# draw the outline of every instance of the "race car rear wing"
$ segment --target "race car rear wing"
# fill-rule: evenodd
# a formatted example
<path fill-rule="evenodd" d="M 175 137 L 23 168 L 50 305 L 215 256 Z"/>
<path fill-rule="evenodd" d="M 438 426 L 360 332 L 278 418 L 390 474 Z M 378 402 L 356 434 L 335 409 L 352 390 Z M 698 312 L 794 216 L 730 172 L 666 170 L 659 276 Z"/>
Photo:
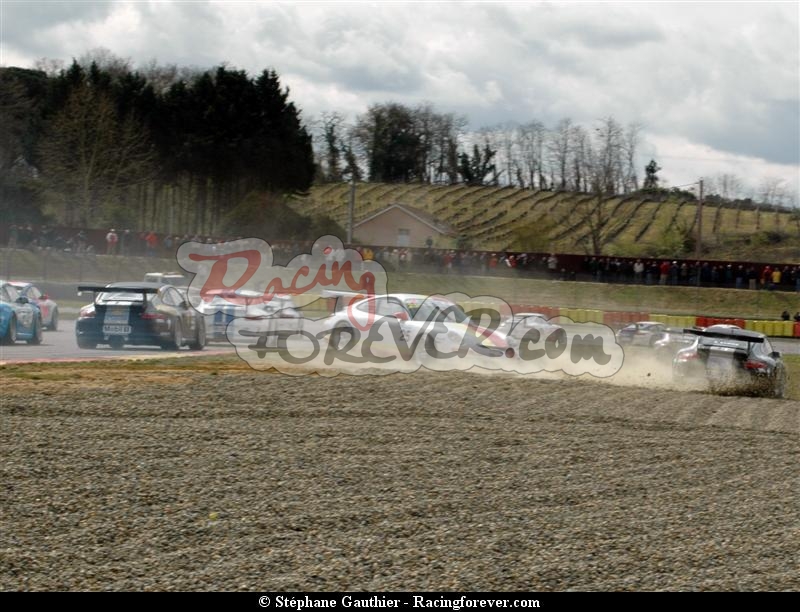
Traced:
<path fill-rule="evenodd" d="M 96 301 L 98 294 L 106 292 L 111 293 L 127 293 L 142 294 L 145 303 L 149 294 L 157 294 L 161 288 L 151 287 L 121 286 L 116 286 L 110 287 L 106 285 L 79 285 L 77 289 L 79 296 L 84 292 L 93 292 L 93 301 Z"/>
<path fill-rule="evenodd" d="M 750 343 L 764 343 L 764 337 L 760 336 L 755 336 L 748 334 L 742 334 L 734 332 L 709 331 L 691 328 L 685 328 L 683 333 L 712 338 L 743 341 Z"/>

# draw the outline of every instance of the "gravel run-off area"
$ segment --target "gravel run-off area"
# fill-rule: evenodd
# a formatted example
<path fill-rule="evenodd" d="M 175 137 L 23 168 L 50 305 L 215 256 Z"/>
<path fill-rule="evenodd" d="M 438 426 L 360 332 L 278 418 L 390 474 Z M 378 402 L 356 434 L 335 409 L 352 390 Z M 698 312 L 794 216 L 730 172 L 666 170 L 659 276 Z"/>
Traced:
<path fill-rule="evenodd" d="M 155 365 L 128 370 L 121 367 L 43 370 L 41 374 L 0 371 L 0 589 L 7 590 L 570 590 L 800 590 L 800 402 L 737 397 L 580 381 L 467 373 L 423 373 L 382 376 L 296 376 L 231 367 L 191 369 Z"/>

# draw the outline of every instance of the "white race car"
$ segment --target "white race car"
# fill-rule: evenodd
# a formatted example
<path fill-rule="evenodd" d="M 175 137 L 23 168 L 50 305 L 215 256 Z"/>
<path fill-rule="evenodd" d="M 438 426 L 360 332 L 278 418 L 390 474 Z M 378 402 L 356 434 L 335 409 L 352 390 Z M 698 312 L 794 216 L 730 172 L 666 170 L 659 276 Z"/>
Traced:
<path fill-rule="evenodd" d="M 666 334 L 667 327 L 664 323 L 649 321 L 642 321 L 627 325 L 617 332 L 617 340 L 620 345 L 627 346 L 636 346 L 655 347 L 657 341 L 661 340 Z"/>
<path fill-rule="evenodd" d="M 511 346 L 518 349 L 520 342 L 526 337 L 533 342 L 543 341 L 550 337 L 555 333 L 564 331 L 563 327 L 554 323 L 550 322 L 544 314 L 530 312 L 532 313 L 519 313 L 514 315 L 503 324 L 500 328 L 507 336 Z M 539 337 L 533 337 L 531 334 L 532 330 L 539 331 Z"/>
<path fill-rule="evenodd" d="M 323 297 L 337 297 L 337 304 L 333 315 L 325 319 L 325 324 L 331 331 L 331 343 L 338 347 L 353 342 L 352 338 L 363 341 L 370 337 L 390 340 L 395 329 L 403 342 L 417 347 L 415 355 L 423 359 L 447 358 L 457 352 L 461 355 L 481 356 L 495 358 L 513 358 L 517 354 L 504 332 L 492 328 L 488 321 L 474 322 L 459 305 L 443 297 L 401 293 L 371 296 L 363 298 L 345 292 L 325 291 Z"/>
<path fill-rule="evenodd" d="M 267 302 L 263 302 L 263 294 L 257 292 L 244 290 L 214 290 L 207 292 L 214 297 L 210 302 L 201 301 L 197 308 L 205 317 L 208 341 L 228 341 L 226 331 L 229 323 L 235 318 L 256 319 L 264 319 L 272 321 L 282 334 L 290 335 L 303 329 L 303 316 L 291 296 L 284 294 L 276 294 Z"/>

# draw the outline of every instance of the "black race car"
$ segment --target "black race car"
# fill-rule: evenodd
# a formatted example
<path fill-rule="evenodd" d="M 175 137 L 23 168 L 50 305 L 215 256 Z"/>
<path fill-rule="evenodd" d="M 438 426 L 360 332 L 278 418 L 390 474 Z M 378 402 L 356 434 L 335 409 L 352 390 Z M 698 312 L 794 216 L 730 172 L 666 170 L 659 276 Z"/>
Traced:
<path fill-rule="evenodd" d="M 90 291 L 94 293 L 93 303 L 81 308 L 75 329 L 77 343 L 80 348 L 93 349 L 99 344 L 105 344 L 117 349 L 127 345 L 157 345 L 164 349 L 176 350 L 187 344 L 191 350 L 202 350 L 206 344 L 205 322 L 203 316 L 195 310 L 175 287 L 158 283 L 135 282 L 131 283 L 114 283 L 102 286 L 90 285 L 78 286 L 78 292 Z"/>
<path fill-rule="evenodd" d="M 678 381 L 705 380 L 712 391 L 730 393 L 756 393 L 776 397 L 784 397 L 787 384 L 787 373 L 781 354 L 774 350 L 768 338 L 763 334 L 727 325 L 719 325 L 700 330 L 686 328 L 685 333 L 697 337 L 691 345 L 677 352 L 673 361 L 673 378 Z"/>

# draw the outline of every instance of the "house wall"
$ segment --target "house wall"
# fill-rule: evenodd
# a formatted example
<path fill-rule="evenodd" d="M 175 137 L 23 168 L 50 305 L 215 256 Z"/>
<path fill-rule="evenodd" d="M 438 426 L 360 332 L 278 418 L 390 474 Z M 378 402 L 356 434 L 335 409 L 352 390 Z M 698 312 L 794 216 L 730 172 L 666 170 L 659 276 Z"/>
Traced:
<path fill-rule="evenodd" d="M 432 237 L 435 248 L 455 248 L 455 239 L 440 233 L 400 209 L 395 208 L 355 228 L 353 235 L 354 239 L 363 244 L 394 247 L 401 246 L 398 242 L 398 229 L 409 229 L 409 241 L 407 246 L 411 247 L 424 248 L 427 238 Z"/>

